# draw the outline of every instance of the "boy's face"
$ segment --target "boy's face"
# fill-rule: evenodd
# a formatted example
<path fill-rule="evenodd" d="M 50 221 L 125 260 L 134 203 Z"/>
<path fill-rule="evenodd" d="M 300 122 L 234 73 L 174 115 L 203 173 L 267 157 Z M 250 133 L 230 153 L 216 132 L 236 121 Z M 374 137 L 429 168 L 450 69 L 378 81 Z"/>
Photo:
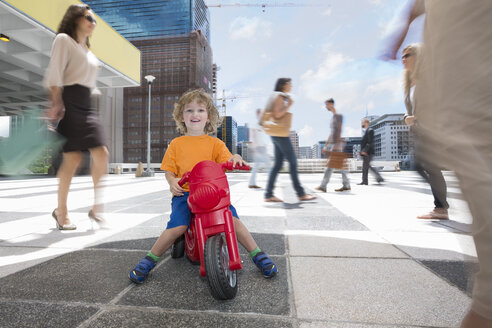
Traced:
<path fill-rule="evenodd" d="M 187 129 L 187 135 L 194 136 L 199 136 L 205 134 L 205 127 L 208 121 L 208 114 L 207 109 L 205 104 L 192 101 L 184 106 L 183 117 L 183 121 Z"/>

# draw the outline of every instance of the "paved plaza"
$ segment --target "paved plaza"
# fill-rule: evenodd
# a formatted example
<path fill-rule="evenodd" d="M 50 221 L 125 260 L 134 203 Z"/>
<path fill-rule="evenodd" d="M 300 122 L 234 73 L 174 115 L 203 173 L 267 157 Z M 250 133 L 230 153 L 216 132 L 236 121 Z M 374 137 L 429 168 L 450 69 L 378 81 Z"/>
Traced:
<path fill-rule="evenodd" d="M 264 279 L 244 249 L 240 249 L 244 265 L 238 275 L 239 289 L 236 299 L 218 302 L 210 294 L 206 279 L 200 277 L 198 268 L 184 258 L 173 260 L 167 252 L 144 285 L 134 285 L 127 277 L 129 271 L 151 247 L 165 226 L 169 216 L 171 195 L 163 174 L 150 178 L 136 178 L 133 174 L 109 175 L 105 180 L 104 194 L 106 229 L 90 223 L 87 215 L 92 203 L 92 182 L 88 175 L 74 178 L 69 196 L 69 215 L 78 228 L 74 231 L 57 231 L 51 213 L 56 205 L 57 180 L 53 178 L 0 178 L 0 327 L 296 327 L 303 328 L 340 327 L 353 328 L 386 327 L 457 327 L 471 302 L 472 276 L 478 269 L 476 254 L 470 231 L 471 218 L 454 175 L 446 171 L 451 221 L 417 221 L 416 216 L 432 209 L 433 199 L 429 188 L 415 172 L 383 172 L 386 183 L 366 186 L 355 185 L 361 180 L 361 173 L 350 173 L 352 188 L 351 192 L 336 193 L 332 190 L 341 186 L 341 176 L 335 173 L 326 193 L 315 193 L 320 198 L 310 202 L 298 202 L 287 174 L 280 174 L 275 194 L 286 203 L 263 203 L 264 189 L 248 189 L 248 173 L 228 173 L 233 205 L 261 248 L 271 255 L 280 270 L 274 279 Z M 300 179 L 308 192 L 313 192 L 323 174 L 301 174 Z M 267 176 L 263 173 L 258 176 L 258 185 L 265 186 Z"/>

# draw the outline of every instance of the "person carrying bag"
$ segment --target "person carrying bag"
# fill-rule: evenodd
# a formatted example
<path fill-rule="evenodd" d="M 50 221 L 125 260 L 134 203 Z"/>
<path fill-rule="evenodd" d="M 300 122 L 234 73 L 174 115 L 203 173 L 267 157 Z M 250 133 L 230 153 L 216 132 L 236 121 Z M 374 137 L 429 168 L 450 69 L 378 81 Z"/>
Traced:
<path fill-rule="evenodd" d="M 274 187 L 277 176 L 283 165 L 284 157 L 289 163 L 289 171 L 293 186 L 300 201 L 306 201 L 313 200 L 317 197 L 306 193 L 299 180 L 297 169 L 297 160 L 295 152 L 289 137 L 292 120 L 292 115 L 289 110 L 293 103 L 289 93 L 292 87 L 290 78 L 279 78 L 276 83 L 273 94 L 269 98 L 262 116 L 261 124 L 266 134 L 270 135 L 274 146 L 275 161 L 273 167 L 270 172 L 267 186 L 265 194 L 265 202 L 282 202 L 282 200 L 274 196 Z"/>
<path fill-rule="evenodd" d="M 292 114 L 288 110 L 293 102 L 289 95 L 283 92 L 277 92 L 277 91 L 272 94 L 268 100 L 266 107 L 262 115 L 261 124 L 266 134 L 271 136 L 282 137 L 288 137 L 292 123 Z M 283 110 L 280 117 L 275 117 L 273 109 L 276 101 L 280 96 L 283 101 Z"/>

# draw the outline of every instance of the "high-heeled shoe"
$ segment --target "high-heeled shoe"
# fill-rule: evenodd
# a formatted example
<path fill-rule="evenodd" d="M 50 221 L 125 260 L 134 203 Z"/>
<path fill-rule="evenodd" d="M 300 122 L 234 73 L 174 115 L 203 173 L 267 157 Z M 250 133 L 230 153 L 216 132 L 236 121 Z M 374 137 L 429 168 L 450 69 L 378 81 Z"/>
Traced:
<path fill-rule="evenodd" d="M 97 223 L 101 226 L 105 226 L 106 225 L 106 221 L 101 217 L 95 214 L 93 210 L 91 209 L 88 213 L 88 217 L 92 220 Z"/>
<path fill-rule="evenodd" d="M 52 213 L 52 217 L 53 217 L 56 223 L 57 228 L 60 230 L 74 230 L 76 229 L 76 225 L 72 223 L 69 223 L 64 225 L 60 225 L 58 221 L 56 213 L 56 208 Z"/>

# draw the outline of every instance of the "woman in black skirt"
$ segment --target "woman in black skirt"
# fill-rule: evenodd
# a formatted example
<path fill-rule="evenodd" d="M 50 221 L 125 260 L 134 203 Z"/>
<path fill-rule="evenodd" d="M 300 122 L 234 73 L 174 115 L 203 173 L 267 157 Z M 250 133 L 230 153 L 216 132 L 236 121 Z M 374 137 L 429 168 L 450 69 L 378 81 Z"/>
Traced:
<path fill-rule="evenodd" d="M 59 28 L 53 44 L 50 62 L 45 79 L 45 85 L 50 91 L 52 106 L 47 112 L 47 117 L 53 122 L 59 121 L 57 132 L 66 139 L 63 149 L 63 160 L 57 175 L 59 179 L 58 198 L 58 207 L 51 213 L 59 230 L 72 230 L 77 228 L 67 216 L 67 198 L 71 181 L 82 159 L 82 151 L 89 151 L 92 157 L 92 177 L 94 185 L 94 205 L 88 214 L 89 218 L 99 223 L 105 222 L 97 214 L 96 204 L 101 177 L 107 173 L 108 150 L 105 145 L 102 128 L 96 111 L 92 108 L 90 99 L 91 91 L 96 88 L 96 77 L 99 66 L 99 61 L 89 49 L 89 39 L 96 25 L 96 18 L 88 5 L 79 4 L 68 7 Z"/>

